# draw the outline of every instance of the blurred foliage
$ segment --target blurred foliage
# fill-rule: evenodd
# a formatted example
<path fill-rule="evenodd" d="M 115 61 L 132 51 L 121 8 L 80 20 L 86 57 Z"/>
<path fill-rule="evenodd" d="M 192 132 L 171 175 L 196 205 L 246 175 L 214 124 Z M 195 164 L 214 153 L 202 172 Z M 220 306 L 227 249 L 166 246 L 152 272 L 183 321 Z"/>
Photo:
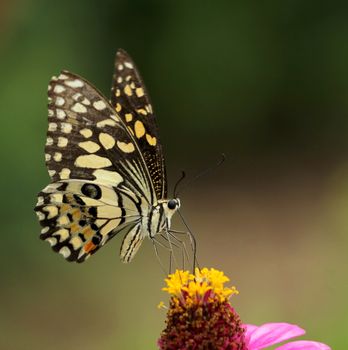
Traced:
<path fill-rule="evenodd" d="M 348 302 L 342 298 L 347 291 L 347 247 L 348 119 L 348 2 L 286 1 L 261 2 L 124 0 L 86 1 L 3 0 L 0 4 L 0 114 L 2 118 L 1 155 L 2 197 L 1 208 L 3 249 L 0 258 L 1 273 L 3 278 L 0 347 L 4 349 L 76 348 L 101 349 L 153 347 L 163 321 L 156 312 L 155 303 L 160 300 L 161 275 L 150 248 L 129 267 L 118 265 L 115 248 L 105 248 L 105 257 L 93 260 L 82 266 L 64 264 L 37 240 L 38 227 L 32 211 L 37 193 L 48 181 L 43 160 L 46 124 L 46 91 L 48 79 L 62 69 L 68 69 L 86 78 L 109 96 L 114 53 L 119 46 L 126 49 L 133 57 L 142 73 L 157 113 L 170 172 L 175 177 L 183 166 L 192 171 L 211 163 L 224 151 L 232 160 L 223 175 L 217 173 L 201 183 L 202 189 L 187 196 L 188 212 L 194 224 L 200 229 L 202 253 L 207 261 L 227 266 L 240 281 L 249 300 L 240 303 L 244 313 L 256 322 L 277 321 L 307 322 L 310 337 L 330 342 L 335 349 L 348 345 L 346 333 Z M 273 281 L 274 294 L 268 295 L 252 266 L 262 265 L 258 258 L 265 260 L 265 268 L 280 274 L 283 268 L 294 285 L 283 289 Z M 220 214 L 221 230 L 214 237 L 215 248 L 231 247 L 241 262 L 235 270 L 228 249 L 220 256 L 208 238 L 216 229 L 209 217 Z M 257 246 L 263 238 L 261 232 L 267 236 L 269 245 L 262 245 L 265 255 L 250 254 L 248 259 L 232 248 L 241 241 L 241 252 Z M 245 216 L 240 238 L 230 221 L 231 210 Z M 264 216 L 276 223 L 280 214 L 283 219 L 279 227 L 265 225 Z M 303 211 L 307 219 L 293 227 L 293 222 Z M 249 236 L 247 222 L 254 220 L 256 224 Z M 301 290 L 292 290 L 300 280 L 304 285 Z M 221 195 L 213 202 L 210 196 L 215 191 Z M 255 293 L 253 277 L 262 290 Z M 299 229 L 303 235 L 295 235 L 289 228 Z M 311 285 L 306 287 L 306 278 L 311 278 Z M 322 293 L 313 296 L 319 286 Z M 337 297 L 329 302 L 331 292 Z M 275 297 L 274 291 L 285 293 Z M 300 195 L 293 202 L 293 193 Z"/>

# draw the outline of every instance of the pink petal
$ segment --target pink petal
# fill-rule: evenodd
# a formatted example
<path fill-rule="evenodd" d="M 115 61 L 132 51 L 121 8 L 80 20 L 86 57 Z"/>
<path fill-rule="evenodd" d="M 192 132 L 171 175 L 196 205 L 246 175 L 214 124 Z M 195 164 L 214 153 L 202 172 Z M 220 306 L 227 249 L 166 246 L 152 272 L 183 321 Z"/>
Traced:
<path fill-rule="evenodd" d="M 245 329 L 246 330 L 245 335 L 245 340 L 247 344 L 249 343 L 251 335 L 257 328 L 258 330 L 258 326 L 250 324 L 243 324 L 243 326 Z"/>
<path fill-rule="evenodd" d="M 298 336 L 305 334 L 304 330 L 298 326 L 286 323 L 267 323 L 253 330 L 251 334 L 249 339 L 245 339 L 248 341 L 248 350 L 257 350 L 262 349 L 267 347 Z M 253 327 L 250 328 L 253 329 Z"/>
<path fill-rule="evenodd" d="M 259 328 L 258 326 L 251 324 L 243 324 L 243 325 L 246 330 L 246 335 L 251 335 L 251 333 L 257 329 L 258 328 Z"/>
<path fill-rule="evenodd" d="M 281 346 L 275 349 L 276 350 L 331 350 L 331 348 L 327 345 L 322 343 L 311 341 L 294 341 L 296 342 L 291 342 Z"/>

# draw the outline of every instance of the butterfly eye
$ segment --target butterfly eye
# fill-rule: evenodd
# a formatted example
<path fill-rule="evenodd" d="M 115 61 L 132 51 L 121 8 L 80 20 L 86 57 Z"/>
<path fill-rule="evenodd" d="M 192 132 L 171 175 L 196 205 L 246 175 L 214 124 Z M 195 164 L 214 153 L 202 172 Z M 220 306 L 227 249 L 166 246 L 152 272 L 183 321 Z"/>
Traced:
<path fill-rule="evenodd" d="M 177 203 L 176 201 L 172 199 L 173 200 L 169 200 L 167 206 L 168 204 L 168 208 L 172 210 L 176 208 L 177 204 Z"/>

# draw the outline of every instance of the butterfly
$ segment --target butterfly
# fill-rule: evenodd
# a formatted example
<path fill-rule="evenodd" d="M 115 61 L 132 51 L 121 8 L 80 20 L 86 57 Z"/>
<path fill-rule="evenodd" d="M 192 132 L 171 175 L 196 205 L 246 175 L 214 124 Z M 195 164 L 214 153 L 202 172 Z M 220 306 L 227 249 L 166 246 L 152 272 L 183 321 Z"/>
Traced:
<path fill-rule="evenodd" d="M 59 253 L 67 260 L 81 263 L 94 254 L 112 238 L 120 232 L 125 234 L 120 251 L 121 262 L 131 262 L 143 241 L 147 237 L 152 239 L 162 232 L 170 229 L 172 215 L 181 207 L 179 198 L 167 199 L 167 185 L 165 161 L 151 102 L 139 73 L 132 59 L 125 51 L 120 49 L 116 55 L 110 102 L 92 84 L 77 75 L 63 70 L 58 77 L 52 77 L 48 87 L 48 129 L 45 150 L 45 158 L 48 172 L 52 182 L 39 193 L 35 210 L 42 227 L 40 238 L 50 244 L 55 252 Z"/>

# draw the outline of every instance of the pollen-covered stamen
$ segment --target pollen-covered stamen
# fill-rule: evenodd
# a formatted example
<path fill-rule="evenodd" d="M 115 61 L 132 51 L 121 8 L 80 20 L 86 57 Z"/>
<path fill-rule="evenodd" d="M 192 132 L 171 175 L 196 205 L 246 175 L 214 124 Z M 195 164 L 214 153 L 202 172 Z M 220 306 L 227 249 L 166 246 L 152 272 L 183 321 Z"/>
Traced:
<path fill-rule="evenodd" d="M 167 325 L 160 338 L 158 344 L 161 350 L 188 349 L 218 349 L 225 350 L 229 349 L 240 350 L 246 350 L 244 328 L 238 315 L 228 301 L 229 297 L 234 294 L 239 294 L 235 287 L 228 288 L 223 285 L 230 280 L 219 270 L 203 268 L 202 270 L 196 269 L 194 275 L 187 271 L 177 271 L 173 274 L 169 275 L 166 281 L 167 287 L 162 289 L 166 291 L 171 295 L 170 305 L 168 310 L 166 323 Z"/>
<path fill-rule="evenodd" d="M 163 290 L 168 292 L 171 295 L 178 298 L 182 303 L 202 302 L 206 302 L 212 299 L 216 299 L 222 302 L 228 299 L 232 294 L 238 294 L 238 292 L 234 286 L 230 287 L 225 287 L 224 284 L 230 280 L 222 272 L 212 268 L 212 269 L 203 268 L 202 270 L 195 268 L 195 274 L 192 274 L 188 271 L 177 270 L 174 274 L 170 274 L 166 280 L 167 286 Z"/>

